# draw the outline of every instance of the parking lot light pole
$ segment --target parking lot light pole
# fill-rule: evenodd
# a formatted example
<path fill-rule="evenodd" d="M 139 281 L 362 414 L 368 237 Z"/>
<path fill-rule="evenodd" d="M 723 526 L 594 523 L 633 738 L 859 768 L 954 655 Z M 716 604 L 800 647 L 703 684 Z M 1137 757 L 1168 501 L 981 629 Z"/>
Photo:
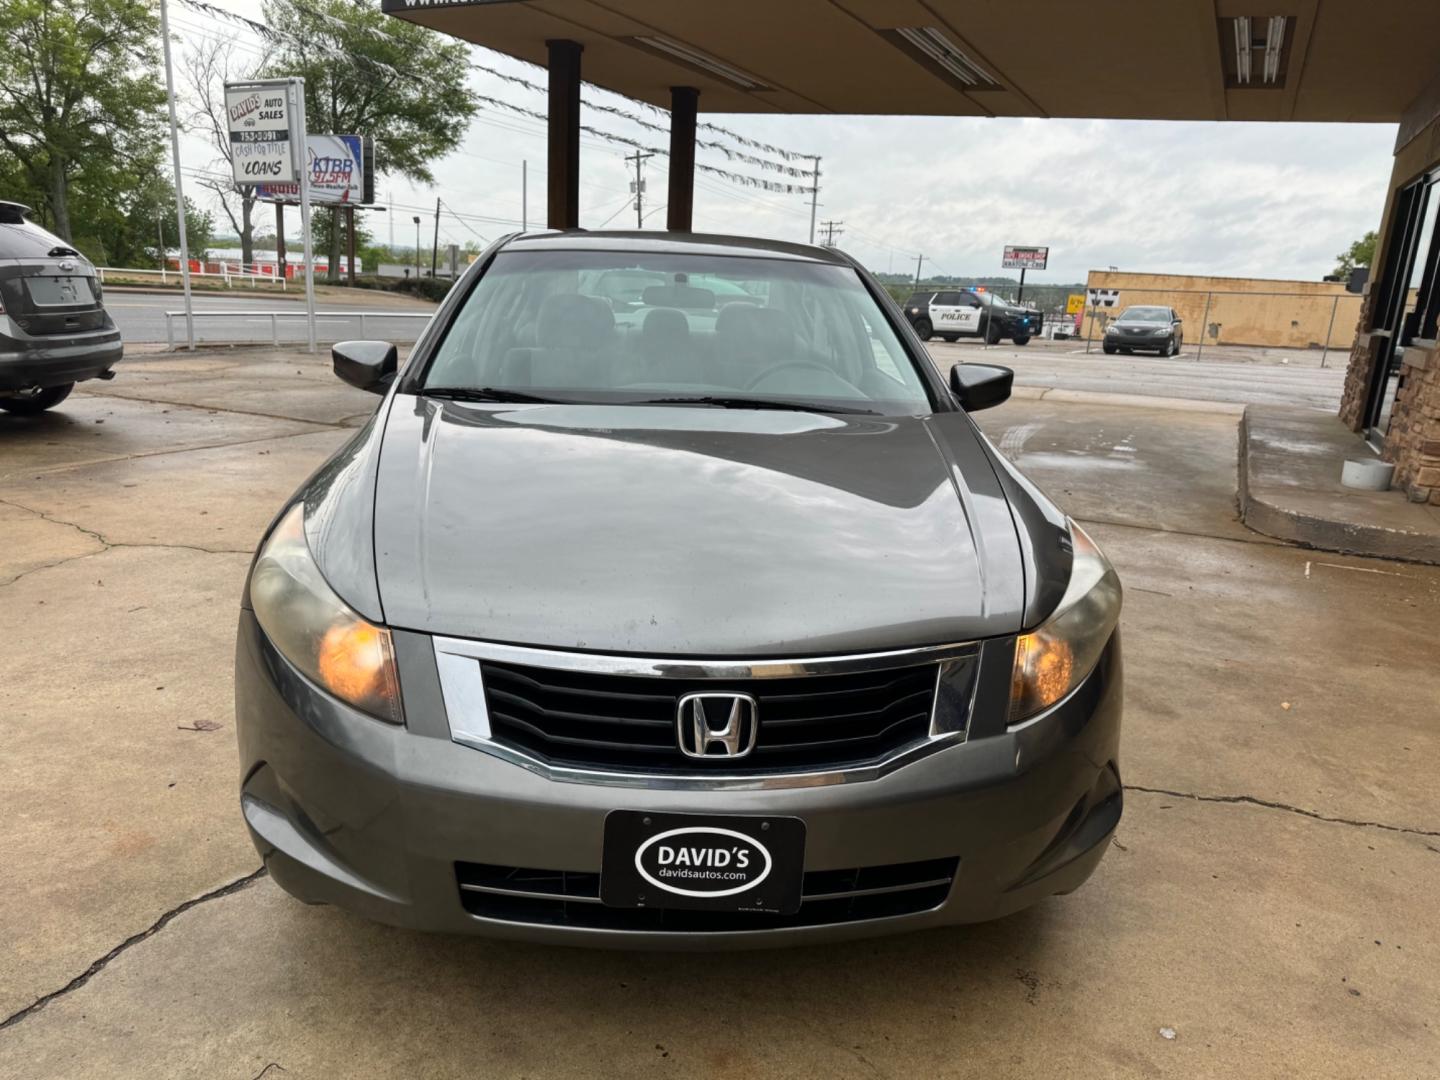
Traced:
<path fill-rule="evenodd" d="M 421 278 L 420 231 L 421 219 L 419 215 L 413 215 L 413 221 L 416 227 L 415 268 L 416 279 L 417 281 Z"/>

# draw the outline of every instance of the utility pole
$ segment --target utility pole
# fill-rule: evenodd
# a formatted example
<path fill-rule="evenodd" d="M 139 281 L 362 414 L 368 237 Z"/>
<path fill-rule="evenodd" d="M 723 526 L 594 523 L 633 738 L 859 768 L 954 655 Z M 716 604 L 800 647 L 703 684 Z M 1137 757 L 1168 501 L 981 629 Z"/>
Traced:
<path fill-rule="evenodd" d="M 643 207 L 644 181 L 642 177 L 641 168 L 643 162 L 654 155 L 650 153 L 642 153 L 637 150 L 635 154 L 625 156 L 624 160 L 628 163 L 633 161 L 635 166 L 635 179 L 632 185 L 632 189 L 635 195 L 635 206 L 637 217 L 636 221 L 638 229 L 643 227 Z"/>
<path fill-rule="evenodd" d="M 170 37 L 168 30 L 168 12 L 165 0 L 160 1 L 161 32 L 163 45 L 174 171 L 174 183 L 179 234 L 180 263 L 187 334 L 187 348 L 193 351 L 195 347 L 194 327 L 185 212 L 172 67 Z"/>
<path fill-rule="evenodd" d="M 420 229 L 421 219 L 419 215 L 413 215 L 413 221 L 416 228 L 415 261 L 415 273 L 417 281 L 421 278 L 421 264 Z"/>
<path fill-rule="evenodd" d="M 843 221 L 827 220 L 821 223 L 821 227 L 825 230 L 825 237 L 821 245 L 828 248 L 836 248 L 835 238 L 843 233 Z"/>
<path fill-rule="evenodd" d="M 528 231 L 528 160 L 522 160 L 522 232 Z"/>
<path fill-rule="evenodd" d="M 810 223 L 810 237 L 809 241 L 813 246 L 815 238 L 816 215 L 818 204 L 818 196 L 820 171 L 819 167 L 821 158 L 816 154 L 813 158 L 812 193 Z"/>
<path fill-rule="evenodd" d="M 915 275 L 914 287 L 918 288 L 921 277 L 921 267 L 925 257 L 921 254 L 917 256 L 917 261 Z"/>
<path fill-rule="evenodd" d="M 387 197 L 388 208 L 389 246 L 393 257 L 395 242 L 394 234 L 393 193 Z"/>
<path fill-rule="evenodd" d="M 431 275 L 433 279 L 436 275 L 438 260 L 438 229 L 440 216 L 441 200 L 437 195 L 434 222 L 434 234 L 432 244 L 432 268 Z"/>

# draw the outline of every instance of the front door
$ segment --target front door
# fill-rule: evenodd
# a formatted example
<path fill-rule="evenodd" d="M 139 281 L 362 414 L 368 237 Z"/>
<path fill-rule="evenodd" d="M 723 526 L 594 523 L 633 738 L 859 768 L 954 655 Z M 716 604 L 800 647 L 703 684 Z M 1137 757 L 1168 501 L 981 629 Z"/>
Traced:
<path fill-rule="evenodd" d="M 971 293 L 957 291 L 939 292 L 931 303 L 932 321 L 936 332 L 941 334 L 954 333 L 973 335 L 979 332 L 980 308 Z"/>
<path fill-rule="evenodd" d="M 1368 388 L 1364 420 L 1364 433 L 1373 446 L 1380 449 L 1385 439 L 1396 394 L 1403 379 L 1402 356 L 1405 347 L 1417 337 L 1428 337 L 1435 329 L 1419 325 L 1430 320 L 1440 248 L 1436 235 L 1437 216 L 1440 212 L 1440 170 L 1435 171 L 1397 193 L 1382 271 L 1378 278 L 1372 327 L 1384 336 Z"/>

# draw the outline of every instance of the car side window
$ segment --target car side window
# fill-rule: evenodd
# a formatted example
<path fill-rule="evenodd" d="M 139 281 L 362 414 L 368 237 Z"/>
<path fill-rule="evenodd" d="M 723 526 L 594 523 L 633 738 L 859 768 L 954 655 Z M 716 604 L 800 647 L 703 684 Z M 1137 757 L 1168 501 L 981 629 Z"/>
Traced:
<path fill-rule="evenodd" d="M 933 303 L 938 306 L 957 306 L 961 303 L 960 294 L 953 292 L 939 292 L 935 297 Z"/>

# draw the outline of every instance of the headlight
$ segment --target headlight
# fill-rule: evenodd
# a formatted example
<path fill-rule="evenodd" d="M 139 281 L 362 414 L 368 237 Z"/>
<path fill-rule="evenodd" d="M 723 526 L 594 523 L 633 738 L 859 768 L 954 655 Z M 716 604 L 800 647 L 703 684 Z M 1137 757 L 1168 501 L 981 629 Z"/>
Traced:
<path fill-rule="evenodd" d="M 1105 333 L 1108 334 L 1113 334 L 1118 332 L 1118 325 L 1112 324 L 1106 328 Z"/>
<path fill-rule="evenodd" d="M 1121 604 L 1121 587 L 1116 573 L 1089 536 L 1073 522 L 1069 523 L 1074 549 L 1071 581 L 1055 612 L 1036 631 L 1018 636 L 1012 681 L 1009 723 L 1016 723 L 1052 706 L 1072 691 L 1093 670 L 1118 621 Z"/>
<path fill-rule="evenodd" d="M 265 542 L 256 561 L 249 584 L 250 599 L 259 625 L 278 651 L 310 679 L 335 696 L 378 719 L 395 724 L 402 723 L 398 680 L 389 630 L 370 624 L 345 604 L 327 584 L 311 556 L 304 533 L 303 504 L 298 503 L 285 514 Z"/>
<path fill-rule="evenodd" d="M 1154 330 L 1151 332 L 1156 336 L 1164 336 L 1171 333 L 1171 329 L 1167 327 L 1162 327 Z"/>

